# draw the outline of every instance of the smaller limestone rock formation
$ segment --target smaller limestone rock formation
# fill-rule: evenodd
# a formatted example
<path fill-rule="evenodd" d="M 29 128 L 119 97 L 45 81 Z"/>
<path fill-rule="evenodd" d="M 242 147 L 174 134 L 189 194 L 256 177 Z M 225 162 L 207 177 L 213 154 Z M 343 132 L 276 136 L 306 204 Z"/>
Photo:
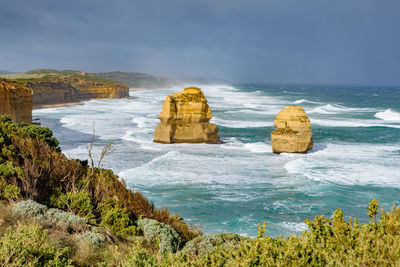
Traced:
<path fill-rule="evenodd" d="M 209 121 L 212 117 L 212 112 L 201 89 L 194 87 L 190 87 L 166 97 L 163 105 L 163 109 L 159 116 L 160 122 L 154 134 L 154 142 L 165 143 L 199 143 L 203 142 L 208 143 L 218 143 L 220 138 L 218 134 L 218 127 L 214 124 L 209 123 Z"/>
<path fill-rule="evenodd" d="M 313 145 L 312 133 L 311 129 L 311 125 L 310 121 L 305 112 L 301 106 L 295 106 L 291 105 L 286 107 L 278 113 L 274 121 L 274 125 L 277 129 L 274 130 L 271 134 L 272 150 L 276 153 L 304 153 L 312 149 Z"/>
<path fill-rule="evenodd" d="M 13 121 L 17 122 L 21 122 L 32 123 L 32 90 L 20 83 L 6 79 L 0 78 L 0 114 L 4 114 L 11 115 Z"/>

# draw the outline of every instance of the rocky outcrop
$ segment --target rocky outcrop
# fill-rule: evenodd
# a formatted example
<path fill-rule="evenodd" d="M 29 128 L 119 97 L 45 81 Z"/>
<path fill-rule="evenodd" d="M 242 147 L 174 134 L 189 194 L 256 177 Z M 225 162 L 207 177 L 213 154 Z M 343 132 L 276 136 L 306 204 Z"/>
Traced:
<path fill-rule="evenodd" d="M 11 115 L 13 121 L 17 122 L 21 122 L 32 123 L 32 90 L 20 83 L 13 81 L 5 79 L 0 78 L 0 114 L 6 114 Z"/>
<path fill-rule="evenodd" d="M 199 143 L 203 142 L 208 143 L 219 143 L 218 127 L 214 124 L 209 123 L 209 121 L 212 117 L 212 112 L 201 89 L 194 87 L 190 87 L 166 97 L 163 105 L 163 109 L 159 116 L 161 123 L 158 125 L 154 134 L 154 142 L 165 143 Z"/>
<path fill-rule="evenodd" d="M 311 125 L 310 121 L 305 112 L 301 106 L 287 106 L 278 113 L 274 121 L 274 125 L 277 129 L 274 130 L 271 134 L 271 138 L 272 148 L 273 152 L 277 153 L 281 153 L 285 152 L 290 153 L 304 153 L 313 148 L 313 141 L 312 136 Z"/>

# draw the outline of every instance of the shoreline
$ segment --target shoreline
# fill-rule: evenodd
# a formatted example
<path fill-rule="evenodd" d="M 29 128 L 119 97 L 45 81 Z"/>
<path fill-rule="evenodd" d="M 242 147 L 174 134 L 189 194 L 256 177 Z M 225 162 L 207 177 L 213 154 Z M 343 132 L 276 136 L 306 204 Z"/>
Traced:
<path fill-rule="evenodd" d="M 44 104 L 34 105 L 32 109 L 32 110 L 50 108 L 67 107 L 84 105 L 84 101 L 96 100 L 113 99 L 132 99 L 136 98 L 134 97 L 128 96 L 130 97 L 112 98 L 96 98 L 86 99 L 75 102 L 58 103 L 52 104 Z"/>
<path fill-rule="evenodd" d="M 84 105 L 84 103 L 80 101 L 78 102 L 71 102 L 63 103 L 49 104 L 45 104 L 35 105 L 33 106 L 33 110 L 40 109 L 51 108 L 66 107 L 71 106 L 75 106 Z"/>

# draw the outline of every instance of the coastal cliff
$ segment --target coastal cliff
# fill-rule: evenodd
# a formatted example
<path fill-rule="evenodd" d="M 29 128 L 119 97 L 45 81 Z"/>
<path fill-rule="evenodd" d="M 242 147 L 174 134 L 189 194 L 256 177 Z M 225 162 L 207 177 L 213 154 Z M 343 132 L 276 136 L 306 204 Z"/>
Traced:
<path fill-rule="evenodd" d="M 20 74 L 11 74 L 6 76 L 23 83 L 33 91 L 33 103 L 34 107 L 38 107 L 50 104 L 58 104 L 78 102 L 84 100 L 94 99 L 117 98 L 129 97 L 129 88 L 123 83 L 96 77 L 80 71 L 66 71 L 50 70 L 45 69 L 43 70 L 36 70 Z"/>
<path fill-rule="evenodd" d="M 218 127 L 214 124 L 209 123 L 209 121 L 212 117 L 212 112 L 201 89 L 194 87 L 190 87 L 166 97 L 163 105 L 163 109 L 159 116 L 161 123 L 158 125 L 154 134 L 154 142 L 165 143 L 199 143 L 203 142 L 208 143 L 219 143 Z"/>
<path fill-rule="evenodd" d="M 274 130 L 271 134 L 272 150 L 276 153 L 304 153 L 313 148 L 313 141 L 312 136 L 311 125 L 310 121 L 305 112 L 301 106 L 287 106 L 278 113 L 274 121 L 274 125 L 277 129 Z"/>
<path fill-rule="evenodd" d="M 0 78 L 0 114 L 5 114 L 10 115 L 15 122 L 21 122 L 32 123 L 32 90 L 20 83 Z"/>

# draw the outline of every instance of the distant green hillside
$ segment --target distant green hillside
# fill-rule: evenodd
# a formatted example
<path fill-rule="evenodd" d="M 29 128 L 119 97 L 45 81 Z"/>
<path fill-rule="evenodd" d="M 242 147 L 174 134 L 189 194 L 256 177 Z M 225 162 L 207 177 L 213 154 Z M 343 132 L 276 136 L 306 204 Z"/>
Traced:
<path fill-rule="evenodd" d="M 170 77 L 158 76 L 144 73 L 122 72 L 104 72 L 102 73 L 92 73 L 92 75 L 103 78 L 122 82 L 128 86 L 132 88 L 166 88 L 179 85 L 182 83 Z"/>
<path fill-rule="evenodd" d="M 0 77 L 17 80 L 25 82 L 30 82 L 53 81 L 57 81 L 61 79 L 65 80 L 66 79 L 68 80 L 72 78 L 79 78 L 87 81 L 100 82 L 108 84 L 114 84 L 116 81 L 99 77 L 81 71 L 71 70 L 64 70 L 60 71 L 55 69 L 38 69 L 23 73 L 1 74 Z"/>

